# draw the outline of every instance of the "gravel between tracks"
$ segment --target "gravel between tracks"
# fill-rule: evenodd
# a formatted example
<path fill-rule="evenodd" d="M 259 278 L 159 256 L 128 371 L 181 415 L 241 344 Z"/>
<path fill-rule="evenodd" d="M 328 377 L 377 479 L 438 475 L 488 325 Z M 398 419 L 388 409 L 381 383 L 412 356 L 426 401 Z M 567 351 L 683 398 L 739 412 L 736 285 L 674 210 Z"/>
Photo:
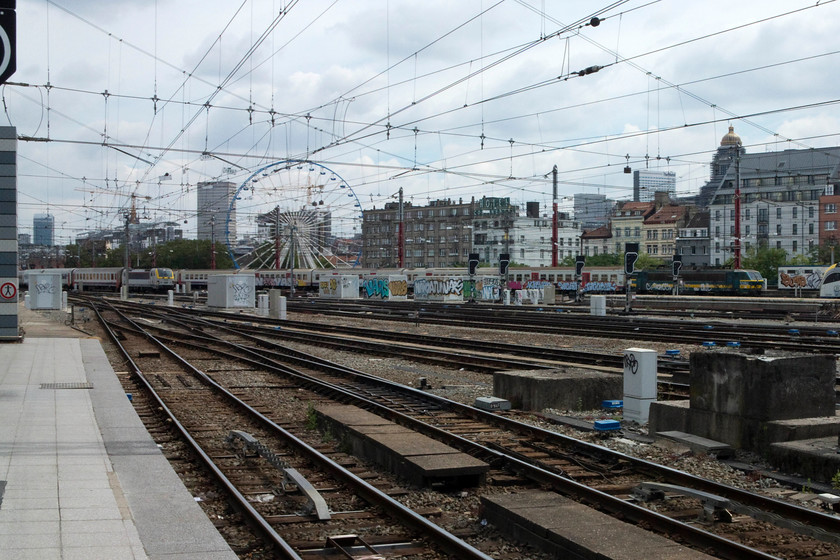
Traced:
<path fill-rule="evenodd" d="M 754 466 L 756 470 L 751 472 L 734 469 L 712 457 L 693 453 L 689 449 L 676 444 L 662 443 L 646 444 L 618 435 L 606 435 L 594 432 L 583 432 L 570 427 L 549 422 L 536 414 L 519 416 L 520 420 L 573 437 L 726 484 L 788 500 L 807 507 L 820 508 L 816 494 L 782 486 L 773 479 L 761 476 L 757 470 L 773 470 L 753 453 L 738 451 L 736 459 Z M 693 351 L 702 349 L 696 345 L 669 344 L 646 341 L 623 340 L 476 329 L 468 329 L 438 325 L 414 325 L 410 323 L 290 313 L 289 320 L 367 328 L 424 335 L 447 336 L 488 341 L 488 350 L 492 350 L 493 343 L 519 343 L 536 346 L 565 347 L 578 350 L 618 355 L 626 348 L 639 347 L 654 349 L 660 355 L 665 355 L 665 350 L 678 349 L 682 358 L 687 359 Z M 493 383 L 491 375 L 464 370 L 456 370 L 404 360 L 359 354 L 295 343 L 283 343 L 293 348 L 306 351 L 362 371 L 417 388 L 420 377 L 426 378 L 431 393 L 472 405 L 476 397 L 492 395 Z M 620 417 L 603 410 L 585 411 L 556 410 L 549 409 L 542 412 L 591 420 Z M 648 434 L 645 426 L 630 426 L 626 431 L 642 435 Z"/>

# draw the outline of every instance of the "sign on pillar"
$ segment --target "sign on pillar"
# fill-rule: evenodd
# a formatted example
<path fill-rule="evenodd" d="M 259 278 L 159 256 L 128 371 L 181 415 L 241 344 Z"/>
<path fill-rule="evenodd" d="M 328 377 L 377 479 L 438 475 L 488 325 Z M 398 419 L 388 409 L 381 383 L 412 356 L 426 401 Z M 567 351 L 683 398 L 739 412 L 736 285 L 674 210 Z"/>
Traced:
<path fill-rule="evenodd" d="M 16 161 L 17 140 L 15 127 L 0 127 L 0 340 L 15 340 L 19 339 L 18 316 L 18 285 L 17 200 Z"/>
<path fill-rule="evenodd" d="M 657 354 L 655 350 L 638 348 L 624 349 L 624 375 L 623 379 L 624 391 L 624 419 L 643 424 L 648 421 L 650 404 L 656 401 L 657 393 Z"/>

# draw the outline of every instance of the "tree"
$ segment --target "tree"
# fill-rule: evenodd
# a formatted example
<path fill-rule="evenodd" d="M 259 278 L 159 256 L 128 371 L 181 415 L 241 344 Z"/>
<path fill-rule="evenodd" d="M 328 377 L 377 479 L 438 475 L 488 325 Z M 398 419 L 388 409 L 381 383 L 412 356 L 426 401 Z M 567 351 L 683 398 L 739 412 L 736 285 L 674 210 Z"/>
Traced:
<path fill-rule="evenodd" d="M 764 278 L 768 279 L 769 283 L 775 283 L 778 277 L 778 268 L 784 266 L 787 262 L 787 254 L 785 250 L 781 249 L 765 247 L 759 248 L 752 246 L 742 258 L 741 262 L 742 268 L 756 270 L 760 272 Z"/>

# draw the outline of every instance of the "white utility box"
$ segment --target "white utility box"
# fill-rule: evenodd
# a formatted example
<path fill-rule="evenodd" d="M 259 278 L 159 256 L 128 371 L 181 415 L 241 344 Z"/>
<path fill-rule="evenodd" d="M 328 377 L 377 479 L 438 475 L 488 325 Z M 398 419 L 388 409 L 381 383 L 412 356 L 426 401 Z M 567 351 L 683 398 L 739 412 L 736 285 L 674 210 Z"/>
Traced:
<path fill-rule="evenodd" d="M 590 298 L 590 314 L 593 316 L 606 316 L 606 296 L 602 295 L 591 295 Z"/>
<path fill-rule="evenodd" d="M 408 299 L 408 283 L 406 275 L 388 275 L 388 300 L 393 301 L 402 301 Z"/>
<path fill-rule="evenodd" d="M 359 296 L 359 280 L 358 276 L 344 275 L 339 276 L 332 276 L 326 279 L 319 280 L 319 296 L 323 298 L 350 299 L 357 299 Z"/>
<path fill-rule="evenodd" d="M 62 308 L 62 286 L 60 273 L 48 273 L 32 272 L 27 274 L 29 289 L 29 308 L 34 310 L 43 309 L 57 310 Z"/>
<path fill-rule="evenodd" d="M 248 308 L 253 309 L 255 305 L 255 278 L 253 274 L 219 274 L 207 276 L 207 307 L 230 308 Z"/>
<path fill-rule="evenodd" d="M 624 374 L 623 378 L 624 398 L 624 418 L 642 424 L 648 422 L 650 404 L 656 401 L 657 393 L 657 354 L 655 350 L 638 348 L 624 349 Z"/>

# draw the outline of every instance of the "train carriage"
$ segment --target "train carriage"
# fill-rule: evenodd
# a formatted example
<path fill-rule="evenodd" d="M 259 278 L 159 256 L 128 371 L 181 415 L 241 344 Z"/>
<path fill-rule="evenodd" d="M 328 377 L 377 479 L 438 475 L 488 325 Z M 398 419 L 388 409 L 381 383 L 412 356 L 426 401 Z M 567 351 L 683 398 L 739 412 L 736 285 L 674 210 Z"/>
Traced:
<path fill-rule="evenodd" d="M 683 271 L 678 278 L 680 294 L 739 295 L 760 295 L 765 287 L 765 281 L 759 272 L 754 270 L 730 269 L 702 269 Z M 663 294 L 674 293 L 674 279 L 672 269 L 664 269 L 640 270 L 636 278 L 636 292 L 642 294 Z"/>
<path fill-rule="evenodd" d="M 819 294 L 820 298 L 840 298 L 840 268 L 835 264 L 827 268 L 822 277 Z"/>

